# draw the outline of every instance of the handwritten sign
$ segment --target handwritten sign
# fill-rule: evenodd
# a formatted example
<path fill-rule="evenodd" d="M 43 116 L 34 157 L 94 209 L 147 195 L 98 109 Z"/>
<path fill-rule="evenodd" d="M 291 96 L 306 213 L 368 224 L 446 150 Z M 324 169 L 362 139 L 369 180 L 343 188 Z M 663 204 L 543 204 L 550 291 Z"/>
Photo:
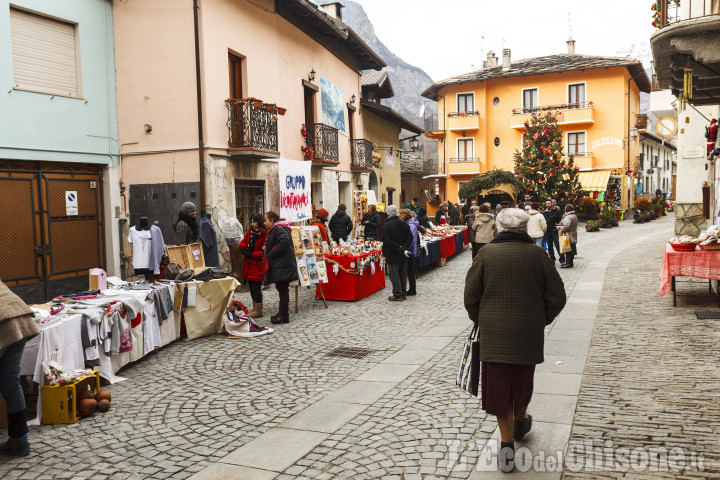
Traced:
<path fill-rule="evenodd" d="M 311 162 L 307 161 L 296 161 L 280 158 L 278 163 L 280 194 L 280 216 L 291 222 L 296 222 L 309 219 L 312 215 L 311 200 Z"/>
<path fill-rule="evenodd" d="M 602 137 L 592 142 L 592 149 L 594 150 L 601 146 L 616 146 L 622 148 L 623 144 L 622 139 L 614 137 Z"/>

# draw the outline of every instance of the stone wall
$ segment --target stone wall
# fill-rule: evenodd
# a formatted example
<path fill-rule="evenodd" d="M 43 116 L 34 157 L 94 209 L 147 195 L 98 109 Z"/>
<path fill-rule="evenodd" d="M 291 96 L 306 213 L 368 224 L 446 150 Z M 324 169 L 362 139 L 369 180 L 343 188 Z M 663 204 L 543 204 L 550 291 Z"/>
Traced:
<path fill-rule="evenodd" d="M 675 203 L 675 233 L 679 235 L 686 235 L 695 236 L 699 235 L 700 231 L 706 229 L 708 226 L 707 220 L 703 217 L 702 203 Z"/>

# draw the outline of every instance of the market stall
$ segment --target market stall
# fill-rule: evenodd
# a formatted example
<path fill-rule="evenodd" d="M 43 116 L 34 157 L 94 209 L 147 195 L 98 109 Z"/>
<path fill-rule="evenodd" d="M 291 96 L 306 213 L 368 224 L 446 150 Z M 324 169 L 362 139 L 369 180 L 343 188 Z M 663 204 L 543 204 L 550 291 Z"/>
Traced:
<path fill-rule="evenodd" d="M 684 236 L 672 240 L 666 245 L 661 270 L 659 295 L 663 296 L 672 291 L 673 295 L 673 306 L 676 306 L 677 292 L 675 277 L 681 276 L 712 280 L 720 280 L 720 245 L 716 237 L 708 236 L 696 238 Z M 720 307 L 720 292 L 717 300 Z"/>
<path fill-rule="evenodd" d="M 469 233 L 467 227 L 463 226 L 457 226 L 444 225 L 434 227 L 430 229 L 426 229 L 426 234 L 420 236 L 420 246 L 416 263 L 416 267 L 418 270 L 432 264 L 438 263 L 442 264 L 448 258 L 463 250 L 464 246 L 469 244 Z"/>
<path fill-rule="evenodd" d="M 330 253 L 325 254 L 328 272 L 328 282 L 323 284 L 322 289 L 327 300 L 355 301 L 365 298 L 385 287 L 385 273 L 384 262 L 381 252 L 381 243 L 376 241 L 368 242 L 359 241 L 343 245 L 337 245 L 333 242 Z M 318 286 L 315 296 L 319 298 L 321 293 Z"/>

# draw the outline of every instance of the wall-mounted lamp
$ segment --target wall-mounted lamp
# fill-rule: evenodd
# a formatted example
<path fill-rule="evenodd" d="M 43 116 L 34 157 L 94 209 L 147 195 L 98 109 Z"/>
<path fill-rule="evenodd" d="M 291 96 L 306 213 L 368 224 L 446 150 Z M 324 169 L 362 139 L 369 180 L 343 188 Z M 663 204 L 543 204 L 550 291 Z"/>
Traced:
<path fill-rule="evenodd" d="M 419 141 L 416 139 L 418 138 L 414 138 L 410 139 L 409 143 L 412 150 L 415 151 L 417 150 L 419 146 Z"/>
<path fill-rule="evenodd" d="M 316 73 L 314 70 L 314 68 L 312 68 L 310 74 L 309 72 L 308 78 L 310 82 L 314 82 Z"/>
<path fill-rule="evenodd" d="M 354 104 L 356 100 L 356 96 L 354 93 L 351 97 L 350 102 L 350 104 Z"/>
<path fill-rule="evenodd" d="M 634 127 L 630 129 L 630 137 L 633 138 L 637 138 L 638 134 L 638 128 Z"/>

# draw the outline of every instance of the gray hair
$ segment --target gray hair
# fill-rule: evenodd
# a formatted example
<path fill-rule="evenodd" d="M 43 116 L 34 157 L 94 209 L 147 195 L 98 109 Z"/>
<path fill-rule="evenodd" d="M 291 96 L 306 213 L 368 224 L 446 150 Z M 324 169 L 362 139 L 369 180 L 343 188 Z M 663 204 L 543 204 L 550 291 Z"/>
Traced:
<path fill-rule="evenodd" d="M 398 211 L 396 206 L 395 205 L 391 205 L 387 207 L 387 213 L 388 217 L 398 216 Z"/>
<path fill-rule="evenodd" d="M 518 208 L 505 208 L 497 215 L 498 231 L 507 231 L 521 233 L 527 233 L 527 224 L 530 218 L 529 214 Z"/>
<path fill-rule="evenodd" d="M 475 205 L 473 206 L 471 206 L 470 209 L 471 212 L 478 211 L 479 209 L 479 207 Z"/>

